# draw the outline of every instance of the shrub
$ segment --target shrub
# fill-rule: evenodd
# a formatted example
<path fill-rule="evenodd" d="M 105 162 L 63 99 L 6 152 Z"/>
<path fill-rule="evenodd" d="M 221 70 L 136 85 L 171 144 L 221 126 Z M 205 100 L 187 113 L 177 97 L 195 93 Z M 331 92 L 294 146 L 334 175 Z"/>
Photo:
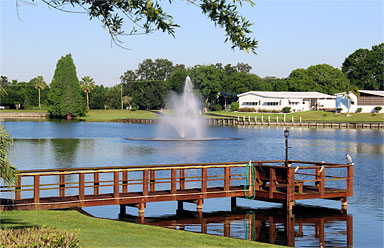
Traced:
<path fill-rule="evenodd" d="M 382 111 L 382 107 L 380 106 L 376 106 L 374 109 L 378 112 L 380 112 L 381 109 Z"/>
<path fill-rule="evenodd" d="M 269 110 L 267 109 L 258 109 L 258 112 L 263 113 L 269 112 Z"/>
<path fill-rule="evenodd" d="M 321 116 L 325 117 L 328 116 L 327 113 L 325 113 Z"/>
<path fill-rule="evenodd" d="M 231 105 L 231 110 L 234 111 L 238 111 L 239 109 L 239 103 L 237 102 L 232 102 Z"/>
<path fill-rule="evenodd" d="M 79 247 L 78 231 L 67 231 L 51 228 L 42 227 L 40 228 L 32 227 L 34 228 L 12 229 L 13 228 L 0 229 L 0 247 L 72 247 Z"/>
<path fill-rule="evenodd" d="M 336 113 L 341 113 L 342 112 L 342 108 L 336 108 Z"/>
<path fill-rule="evenodd" d="M 137 109 L 137 107 L 133 107 L 132 106 L 131 111 L 136 111 Z"/>
<path fill-rule="evenodd" d="M 215 111 L 221 111 L 222 110 L 222 106 L 218 104 L 216 104 L 212 106 L 212 110 Z"/>
<path fill-rule="evenodd" d="M 244 108 L 239 108 L 239 110 L 237 111 L 242 112 L 256 112 L 256 109 L 255 108 L 247 107 L 242 107 Z"/>
<path fill-rule="evenodd" d="M 280 110 L 274 110 L 276 109 L 269 111 L 272 113 L 280 113 Z"/>
<path fill-rule="evenodd" d="M 286 106 L 288 107 L 284 107 L 282 110 L 283 113 L 290 113 L 291 111 L 291 107 L 290 107 Z"/>
<path fill-rule="evenodd" d="M 362 107 L 358 108 L 356 112 L 359 113 L 363 112 L 362 111 L 362 108 L 360 108 Z"/>

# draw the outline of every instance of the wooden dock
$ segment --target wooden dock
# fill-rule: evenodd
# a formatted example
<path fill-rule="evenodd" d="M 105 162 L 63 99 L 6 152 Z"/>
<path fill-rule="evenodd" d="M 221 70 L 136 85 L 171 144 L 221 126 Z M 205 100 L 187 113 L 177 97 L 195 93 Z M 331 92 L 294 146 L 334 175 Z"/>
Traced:
<path fill-rule="evenodd" d="M 285 121 L 281 119 L 279 120 L 257 119 L 246 117 L 243 118 L 206 118 L 207 124 L 211 126 L 257 126 L 294 127 L 321 128 L 333 128 L 372 129 L 384 129 L 384 122 L 331 122 L 311 121 L 307 121 L 293 120 Z M 156 124 L 160 121 L 157 119 L 124 119 L 119 121 L 125 123 L 152 124 Z"/>
<path fill-rule="evenodd" d="M 249 194 L 256 200 L 281 203 L 286 207 L 287 213 L 291 211 L 297 200 L 312 199 L 329 199 L 341 201 L 345 210 L 347 206 L 347 197 L 353 196 L 353 165 L 288 160 L 289 167 L 284 166 L 284 160 L 279 161 L 251 161 L 255 169 L 251 170 L 247 162 L 210 163 L 112 167 L 82 168 L 33 170 L 25 170 L 18 173 L 16 186 L 9 188 L 1 185 L 1 210 L 20 209 L 62 209 L 76 207 L 80 208 L 92 206 L 115 205 L 121 205 L 121 213 L 125 213 L 125 206 L 138 207 L 139 216 L 144 216 L 144 209 L 148 203 L 164 201 L 178 201 L 179 210 L 183 208 L 183 202 L 194 202 L 198 211 L 202 211 L 204 200 L 209 198 L 232 197 L 232 206 L 236 206 L 236 197 L 244 197 Z M 246 179 L 246 169 L 250 172 Z"/>

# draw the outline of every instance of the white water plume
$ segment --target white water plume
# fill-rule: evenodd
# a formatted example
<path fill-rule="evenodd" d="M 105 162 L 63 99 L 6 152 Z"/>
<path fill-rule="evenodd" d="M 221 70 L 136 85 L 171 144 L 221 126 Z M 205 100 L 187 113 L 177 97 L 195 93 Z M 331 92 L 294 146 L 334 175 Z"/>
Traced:
<path fill-rule="evenodd" d="M 168 102 L 170 113 L 162 116 L 160 123 L 160 132 L 159 136 L 164 137 L 176 136 L 173 134 L 176 132 L 178 137 L 175 138 L 186 139 L 199 139 L 203 138 L 206 124 L 204 120 L 201 115 L 201 104 L 197 96 L 194 94 L 193 87 L 191 80 L 189 76 L 186 77 L 183 93 L 181 95 L 173 94 L 169 96 Z"/>

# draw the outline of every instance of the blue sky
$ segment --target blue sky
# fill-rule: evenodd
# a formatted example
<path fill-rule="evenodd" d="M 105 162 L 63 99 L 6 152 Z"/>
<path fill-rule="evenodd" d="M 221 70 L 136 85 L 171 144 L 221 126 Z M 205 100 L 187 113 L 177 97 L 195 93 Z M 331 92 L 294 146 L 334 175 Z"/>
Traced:
<path fill-rule="evenodd" d="M 87 75 L 93 77 L 96 83 L 110 86 L 120 83 L 119 77 L 127 70 L 135 70 L 138 64 L 145 59 L 167 58 L 175 64 L 184 64 L 188 67 L 198 64 L 208 65 L 218 63 L 235 65 L 239 62 L 247 63 L 253 67 L 252 72 L 262 77 L 268 76 L 287 77 L 291 71 L 297 68 L 306 68 L 312 65 L 326 63 L 339 68 L 347 56 L 359 48 L 369 48 L 374 45 L 384 42 L 384 3 L 380 0 L 302 0 L 292 1 L 256 0 L 253 8 L 246 5 L 239 11 L 253 23 L 252 34 L 259 42 L 258 55 L 248 54 L 237 49 L 231 50 L 231 43 L 224 43 L 224 31 L 208 20 L 198 8 L 181 0 L 165 7 L 181 27 L 176 30 L 176 38 L 160 32 L 148 35 L 123 37 L 124 46 L 133 50 L 125 50 L 111 44 L 110 37 L 98 20 L 89 21 L 86 15 L 65 13 L 48 8 L 45 4 L 37 0 L 35 6 L 21 5 L 18 10 L 21 21 L 17 17 L 16 0 L 0 0 L 1 35 L 0 42 L 0 74 L 21 81 L 27 81 L 41 74 L 48 83 L 52 80 L 57 60 L 68 52 L 72 54 L 77 70 L 77 75 L 79 79 Z M 169 1 L 161 1 L 165 4 Z"/>

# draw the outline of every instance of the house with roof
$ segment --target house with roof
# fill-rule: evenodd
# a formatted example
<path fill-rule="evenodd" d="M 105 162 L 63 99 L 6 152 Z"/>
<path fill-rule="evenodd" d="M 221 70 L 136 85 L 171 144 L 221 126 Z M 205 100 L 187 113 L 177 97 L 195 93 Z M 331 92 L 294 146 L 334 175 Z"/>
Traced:
<path fill-rule="evenodd" d="M 272 110 L 277 110 L 281 111 L 285 107 L 291 107 L 291 111 L 295 112 L 300 111 L 316 110 L 327 109 L 336 109 L 335 100 L 336 96 L 333 96 L 317 92 L 284 92 L 262 91 L 250 91 L 238 95 L 239 108 L 249 107 L 254 108 L 259 111 L 260 109 L 274 111 Z"/>
<path fill-rule="evenodd" d="M 359 90 L 361 96 L 358 98 L 350 91 L 349 96 L 344 92 L 339 93 L 335 94 L 336 98 L 336 108 L 340 108 L 342 112 L 348 112 L 348 100 L 349 102 L 349 112 L 354 113 L 361 107 L 361 112 L 366 113 L 371 113 L 376 112 L 375 107 L 379 106 L 384 109 L 384 91 L 366 90 Z"/>

